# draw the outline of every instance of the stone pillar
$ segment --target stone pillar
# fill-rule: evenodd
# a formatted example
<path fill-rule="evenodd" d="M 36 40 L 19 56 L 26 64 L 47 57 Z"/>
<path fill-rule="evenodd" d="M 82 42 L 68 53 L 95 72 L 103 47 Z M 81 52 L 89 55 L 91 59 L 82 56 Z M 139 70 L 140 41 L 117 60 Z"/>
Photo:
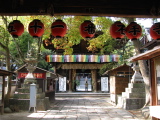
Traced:
<path fill-rule="evenodd" d="M 97 79 L 96 81 L 97 77 L 97 74 L 95 69 L 93 69 L 91 70 L 92 78 L 92 84 L 93 92 L 97 92 Z"/>
<path fill-rule="evenodd" d="M 37 63 L 37 59 L 32 57 L 29 57 L 25 59 L 25 61 L 27 64 L 26 68 L 28 71 L 28 73 L 26 77 L 25 76 L 24 84 L 27 84 L 36 83 L 35 77 L 34 77 L 33 73 L 36 68 Z"/>
<path fill-rule="evenodd" d="M 142 76 L 139 71 L 139 66 L 134 63 L 134 66 L 132 67 L 134 71 L 135 71 L 133 77 L 132 75 L 131 83 L 144 83 L 143 77 Z"/>

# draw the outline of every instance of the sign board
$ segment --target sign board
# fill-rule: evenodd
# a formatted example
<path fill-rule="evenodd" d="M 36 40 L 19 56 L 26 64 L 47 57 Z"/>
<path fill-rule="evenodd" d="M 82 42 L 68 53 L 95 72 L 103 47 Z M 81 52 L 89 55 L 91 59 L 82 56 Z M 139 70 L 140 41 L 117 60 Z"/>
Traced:
<path fill-rule="evenodd" d="M 59 91 L 66 91 L 66 77 L 59 77 Z"/>
<path fill-rule="evenodd" d="M 33 73 L 34 77 L 37 78 L 41 78 L 45 79 L 46 77 L 46 73 Z M 18 78 L 25 78 L 26 77 L 28 73 L 18 73 Z"/>
<path fill-rule="evenodd" d="M 108 88 L 108 77 L 101 77 L 101 91 L 109 91 Z"/>

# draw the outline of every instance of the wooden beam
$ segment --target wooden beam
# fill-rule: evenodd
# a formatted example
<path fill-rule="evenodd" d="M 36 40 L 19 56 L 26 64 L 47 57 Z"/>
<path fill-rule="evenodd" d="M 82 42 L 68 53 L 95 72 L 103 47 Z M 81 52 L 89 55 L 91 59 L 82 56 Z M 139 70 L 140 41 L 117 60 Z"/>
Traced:
<path fill-rule="evenodd" d="M 97 0 L 75 0 L 69 0 L 71 1 L 65 0 L 62 1 L 58 0 L 25 0 L 27 1 L 21 0 L 22 1 L 16 0 L 2 0 L 0 10 L 0 15 L 7 15 L 11 16 L 22 15 L 20 16 L 29 15 L 78 15 L 98 16 L 102 16 L 125 17 L 134 17 L 149 18 L 160 17 L 159 12 L 160 5 L 159 4 L 160 2 L 156 0 L 152 0 L 147 1 L 145 0 L 131 1 L 129 2 L 125 0 Z"/>

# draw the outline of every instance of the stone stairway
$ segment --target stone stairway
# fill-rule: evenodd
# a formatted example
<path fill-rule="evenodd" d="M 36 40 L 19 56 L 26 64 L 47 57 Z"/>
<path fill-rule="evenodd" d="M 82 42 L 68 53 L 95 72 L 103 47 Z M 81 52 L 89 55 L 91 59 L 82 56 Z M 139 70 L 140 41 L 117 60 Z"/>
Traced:
<path fill-rule="evenodd" d="M 24 84 L 22 88 L 18 88 L 13 97 L 13 98 L 10 99 L 10 105 L 14 106 L 18 106 L 19 110 L 29 110 L 30 100 L 30 84 Z M 47 110 L 49 107 L 49 98 L 47 97 L 45 97 L 45 93 L 41 91 L 43 90 L 40 87 L 39 89 L 39 85 L 36 85 L 37 89 L 36 100 L 37 98 L 36 103 L 36 109 L 39 110 Z"/>
<path fill-rule="evenodd" d="M 129 83 L 128 86 L 128 88 L 125 88 L 125 92 L 122 92 L 122 96 L 119 96 L 118 98 L 118 102 L 117 106 L 127 110 L 139 109 L 143 107 L 145 103 L 145 84 L 143 83 Z"/>
<path fill-rule="evenodd" d="M 55 97 L 110 97 L 110 93 L 101 93 L 87 92 L 74 92 L 72 93 L 55 93 Z"/>
<path fill-rule="evenodd" d="M 86 81 L 84 80 L 80 80 L 80 85 L 78 86 L 76 86 L 76 91 L 85 91 L 85 85 Z M 88 84 L 88 91 L 92 91 L 92 89 L 91 80 L 87 80 Z"/>

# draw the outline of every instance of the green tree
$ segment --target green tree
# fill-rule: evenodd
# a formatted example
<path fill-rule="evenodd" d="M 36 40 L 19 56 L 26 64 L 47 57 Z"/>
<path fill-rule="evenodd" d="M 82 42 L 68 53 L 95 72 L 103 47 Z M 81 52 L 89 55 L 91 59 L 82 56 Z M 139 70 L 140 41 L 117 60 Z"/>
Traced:
<path fill-rule="evenodd" d="M 15 38 L 12 39 L 9 45 L 11 57 L 12 57 L 12 62 L 14 62 L 17 67 L 18 65 L 18 67 L 23 65 L 25 62 L 24 60 L 26 56 L 28 50 L 31 45 L 34 41 L 33 37 L 29 35 L 29 34 L 28 32 L 24 32 L 20 37 L 15 39 Z"/>
<path fill-rule="evenodd" d="M 45 56 L 53 53 L 52 52 L 52 51 L 42 48 L 41 51 L 41 56 L 38 62 L 37 66 L 43 69 L 48 70 L 53 72 L 53 68 L 51 64 L 47 62 L 46 63 Z"/>
<path fill-rule="evenodd" d="M 11 40 L 10 36 L 8 32 L 7 30 L 6 32 L 9 23 L 9 19 L 11 19 L 5 16 L 1 16 L 1 21 L 2 25 L 0 27 L 0 34 L 1 32 L 0 37 L 0 46 L 3 51 L 6 65 L 6 69 L 10 71 L 11 71 L 11 58 L 10 53 L 9 44 Z M 8 79 L 8 84 L 7 82 L 8 86 L 8 91 L 6 97 L 8 99 L 9 99 L 11 90 L 11 76 L 9 76 Z"/>

